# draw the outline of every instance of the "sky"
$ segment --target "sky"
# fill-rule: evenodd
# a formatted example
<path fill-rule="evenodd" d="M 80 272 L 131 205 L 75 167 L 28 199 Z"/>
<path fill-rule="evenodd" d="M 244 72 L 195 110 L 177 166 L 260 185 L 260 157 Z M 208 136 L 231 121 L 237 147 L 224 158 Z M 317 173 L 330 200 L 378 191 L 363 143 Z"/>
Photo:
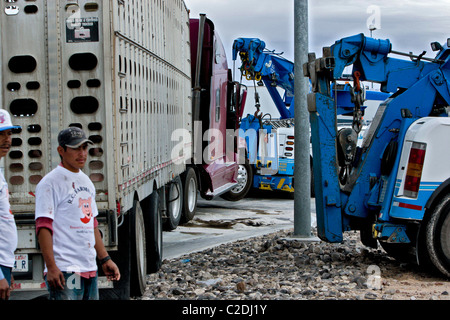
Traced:
<path fill-rule="evenodd" d="M 443 44 L 450 36 L 450 0 L 308 0 L 308 25 L 309 52 L 315 52 L 317 57 L 321 57 L 322 47 L 332 45 L 335 41 L 345 37 L 361 33 L 370 36 L 369 25 L 371 24 L 378 28 L 372 32 L 374 38 L 391 40 L 393 50 L 418 54 L 425 50 L 428 57 L 434 57 L 435 53 L 430 49 L 430 42 L 437 41 Z M 213 21 L 224 44 L 227 55 L 231 58 L 231 50 L 234 39 L 241 37 L 256 37 L 264 40 L 268 49 L 283 53 L 288 60 L 294 61 L 294 0 L 185 0 L 186 5 L 190 12 L 191 18 L 197 18 L 200 13 L 204 13 Z"/>
<path fill-rule="evenodd" d="M 317 57 L 322 57 L 322 47 L 332 45 L 338 39 L 362 33 L 370 37 L 369 25 L 376 27 L 372 32 L 373 38 L 390 40 L 393 50 L 407 53 L 411 52 L 418 55 L 427 50 L 426 57 L 434 57 L 436 53 L 431 50 L 430 43 L 436 41 L 444 44 L 450 36 L 450 0 L 315 0 L 308 0 L 308 52 L 315 52 Z M 283 56 L 289 60 L 294 61 L 294 0 L 184 0 L 192 18 L 198 18 L 200 13 L 204 13 L 213 21 L 225 47 L 229 62 L 229 66 L 234 72 L 231 55 L 233 41 L 239 37 L 258 38 L 265 41 L 267 49 L 277 52 L 284 52 Z M 240 61 L 236 61 L 236 71 L 240 65 Z M 396 55 L 399 59 L 410 59 Z"/>

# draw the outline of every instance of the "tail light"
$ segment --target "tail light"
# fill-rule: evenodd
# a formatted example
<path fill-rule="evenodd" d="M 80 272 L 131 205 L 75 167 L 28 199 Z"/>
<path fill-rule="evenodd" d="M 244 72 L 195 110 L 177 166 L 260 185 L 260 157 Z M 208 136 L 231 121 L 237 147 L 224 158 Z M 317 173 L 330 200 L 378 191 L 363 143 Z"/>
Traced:
<path fill-rule="evenodd" d="M 284 156 L 287 157 L 291 157 L 293 156 L 292 152 L 294 151 L 294 136 L 290 135 L 288 135 L 285 144 L 285 150 Z M 288 151 L 290 152 L 285 152 Z"/>
<path fill-rule="evenodd" d="M 117 212 L 116 213 L 118 218 L 121 214 L 121 205 L 120 201 L 117 200 L 116 203 L 116 210 Z"/>
<path fill-rule="evenodd" d="M 413 142 L 411 149 L 407 168 L 406 175 L 404 190 L 404 195 L 412 198 L 416 198 L 418 194 L 423 167 L 426 149 L 426 144 L 422 143 Z"/>

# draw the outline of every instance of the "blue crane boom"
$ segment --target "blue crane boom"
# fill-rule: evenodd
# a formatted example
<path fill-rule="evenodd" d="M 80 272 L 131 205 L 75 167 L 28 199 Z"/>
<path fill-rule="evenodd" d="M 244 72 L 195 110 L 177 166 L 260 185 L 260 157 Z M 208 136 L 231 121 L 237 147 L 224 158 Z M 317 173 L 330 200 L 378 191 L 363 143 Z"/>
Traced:
<path fill-rule="evenodd" d="M 281 119 L 294 118 L 294 64 L 281 56 L 265 49 L 265 42 L 256 38 L 239 38 L 234 41 L 232 56 L 233 61 L 237 59 L 238 53 L 242 61 L 241 70 L 242 75 L 249 80 L 263 81 L 280 114 Z M 281 96 L 276 87 L 281 87 L 284 91 L 284 97 Z"/>

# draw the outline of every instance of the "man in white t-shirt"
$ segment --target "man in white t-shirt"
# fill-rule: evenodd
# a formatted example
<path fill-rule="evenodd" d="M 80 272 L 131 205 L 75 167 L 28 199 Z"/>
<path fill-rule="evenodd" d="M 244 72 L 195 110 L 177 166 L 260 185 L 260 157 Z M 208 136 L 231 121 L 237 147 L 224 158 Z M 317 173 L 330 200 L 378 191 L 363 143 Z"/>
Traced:
<path fill-rule="evenodd" d="M 12 276 L 11 273 L 15 261 L 14 252 L 17 246 L 17 230 L 13 214 L 10 209 L 8 185 L 1 170 L 0 171 L 0 300 L 7 300 L 10 296 Z M 0 159 L 6 156 L 11 147 L 12 141 L 12 129 L 21 128 L 18 126 L 13 126 L 11 120 L 10 114 L 5 109 L 0 109 Z"/>
<path fill-rule="evenodd" d="M 36 231 L 45 263 L 45 274 L 46 282 L 50 295 L 50 299 L 67 300 L 98 299 L 97 272 L 96 256 L 99 258 L 103 271 L 109 280 L 120 280 L 120 273 L 118 267 L 110 258 L 104 246 L 98 227 L 97 217 L 98 211 L 95 200 L 95 188 L 88 176 L 81 171 L 87 159 L 88 145 L 92 143 L 81 129 L 75 127 L 71 127 L 60 132 L 58 136 L 59 145 L 57 150 L 62 160 L 60 164 L 43 178 L 36 187 L 36 207 L 35 211 L 36 225 Z"/>

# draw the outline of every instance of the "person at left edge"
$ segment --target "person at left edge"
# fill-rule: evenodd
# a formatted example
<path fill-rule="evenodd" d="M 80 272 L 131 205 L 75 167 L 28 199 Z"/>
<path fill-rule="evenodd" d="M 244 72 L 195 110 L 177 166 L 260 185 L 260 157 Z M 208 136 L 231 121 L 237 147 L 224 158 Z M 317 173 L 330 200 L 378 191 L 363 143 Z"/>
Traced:
<path fill-rule="evenodd" d="M 17 235 L 17 230 L 13 214 L 10 208 L 8 185 L 2 172 L 0 169 L 0 300 L 8 300 L 11 292 L 11 285 L 13 281 L 12 270 L 15 261 L 14 252 L 16 250 L 18 238 Z M 5 109 L 0 109 L 0 159 L 6 156 L 11 148 L 12 140 L 12 129 L 20 128 L 20 126 L 13 126 L 11 120 L 10 114 Z"/>

